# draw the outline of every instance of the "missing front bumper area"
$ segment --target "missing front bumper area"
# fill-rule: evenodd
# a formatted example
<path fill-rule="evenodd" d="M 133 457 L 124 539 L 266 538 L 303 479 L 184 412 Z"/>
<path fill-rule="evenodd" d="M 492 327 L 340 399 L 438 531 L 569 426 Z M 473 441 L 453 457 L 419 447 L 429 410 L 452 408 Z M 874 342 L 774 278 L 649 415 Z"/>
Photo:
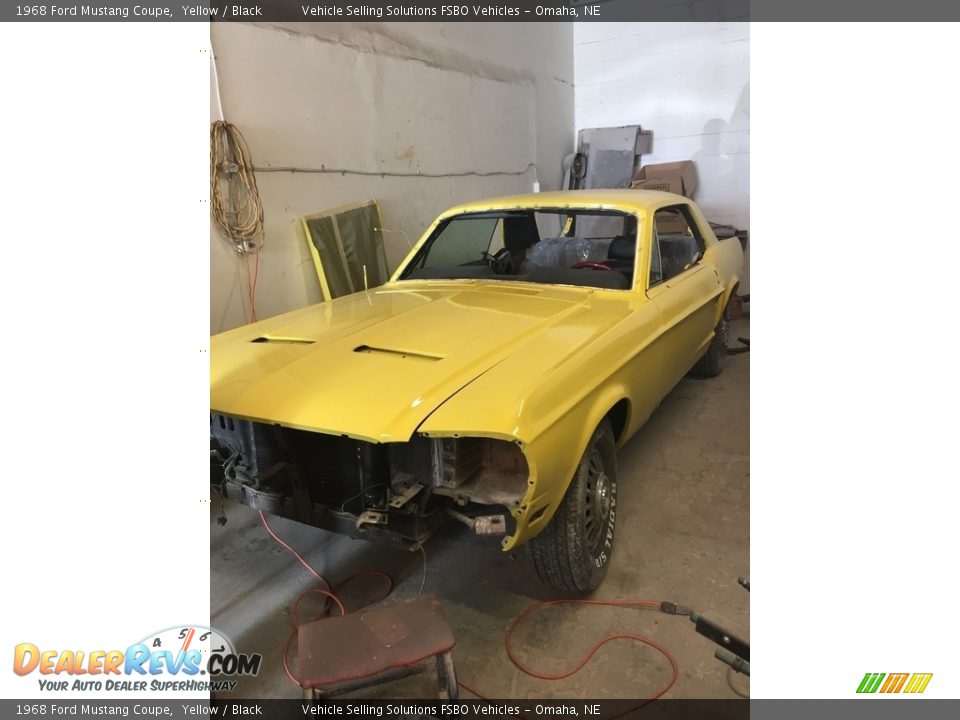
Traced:
<path fill-rule="evenodd" d="M 478 535 L 494 535 L 498 536 L 506 534 L 506 518 L 504 514 L 469 516 L 459 512 L 451 508 L 447 508 L 446 513 L 455 519 L 470 528 Z"/>
<path fill-rule="evenodd" d="M 211 482 L 225 496 L 260 510 L 350 536 L 416 549 L 451 517 L 449 510 L 456 508 L 478 535 L 510 535 L 517 529 L 509 510 L 519 507 L 528 488 L 528 464 L 518 444 L 486 438 L 431 438 L 416 436 L 410 442 L 381 444 L 245 421 L 214 413 L 211 417 Z"/>

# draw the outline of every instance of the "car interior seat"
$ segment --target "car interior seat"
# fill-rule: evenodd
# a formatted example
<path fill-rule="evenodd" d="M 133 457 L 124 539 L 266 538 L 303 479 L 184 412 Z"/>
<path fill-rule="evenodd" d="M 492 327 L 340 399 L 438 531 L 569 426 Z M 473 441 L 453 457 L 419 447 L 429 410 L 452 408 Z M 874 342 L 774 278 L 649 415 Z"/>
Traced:
<path fill-rule="evenodd" d="M 635 236 L 619 235 L 612 239 L 608 248 L 606 264 L 613 270 L 622 274 L 627 280 L 628 287 L 632 287 L 636 252 L 636 243 Z"/>
<path fill-rule="evenodd" d="M 503 218 L 503 232 L 504 246 L 510 253 L 514 273 L 523 273 L 527 251 L 541 240 L 535 217 L 531 214 Z"/>

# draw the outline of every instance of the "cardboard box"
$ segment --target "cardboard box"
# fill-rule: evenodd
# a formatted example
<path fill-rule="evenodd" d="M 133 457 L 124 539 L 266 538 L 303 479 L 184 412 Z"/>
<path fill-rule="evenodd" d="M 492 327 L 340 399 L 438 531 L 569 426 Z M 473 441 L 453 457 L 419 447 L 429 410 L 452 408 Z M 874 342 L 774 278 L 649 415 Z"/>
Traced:
<path fill-rule="evenodd" d="M 690 235 L 689 225 L 686 220 L 679 215 L 661 211 L 656 213 L 655 218 L 655 226 L 656 230 L 659 235 Z"/>
<path fill-rule="evenodd" d="M 641 167 L 634 177 L 631 184 L 631 188 L 665 191 L 692 198 L 697 187 L 698 183 L 696 168 L 692 160 L 648 165 Z"/>

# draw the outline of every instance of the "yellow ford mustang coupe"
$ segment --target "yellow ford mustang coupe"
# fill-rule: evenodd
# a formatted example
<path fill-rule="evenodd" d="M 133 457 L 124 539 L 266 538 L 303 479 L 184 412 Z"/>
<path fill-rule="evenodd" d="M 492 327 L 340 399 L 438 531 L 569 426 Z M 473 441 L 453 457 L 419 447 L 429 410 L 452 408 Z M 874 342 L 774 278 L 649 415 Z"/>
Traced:
<path fill-rule="evenodd" d="M 612 555 L 617 517 L 631 509 L 617 506 L 617 448 L 635 433 L 684 374 L 718 375 L 725 365 L 727 334 L 726 306 L 737 286 L 743 259 L 738 239 L 718 241 L 699 209 L 681 195 L 641 190 L 593 190 L 534 194 L 469 203 L 446 211 L 432 224 L 387 284 L 225 332 L 211 339 L 211 479 L 223 494 L 261 510 L 357 537 L 419 547 L 443 522 L 457 519 L 481 534 L 501 536 L 503 551 L 525 544 L 532 564 L 544 582 L 563 591 L 589 592 L 600 584 Z"/>

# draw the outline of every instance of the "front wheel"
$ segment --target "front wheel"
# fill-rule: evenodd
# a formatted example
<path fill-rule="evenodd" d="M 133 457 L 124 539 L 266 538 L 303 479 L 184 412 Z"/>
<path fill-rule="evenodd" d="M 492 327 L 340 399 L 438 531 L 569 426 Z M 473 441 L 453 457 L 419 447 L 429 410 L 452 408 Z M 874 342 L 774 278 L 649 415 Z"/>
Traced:
<path fill-rule="evenodd" d="M 529 558 L 540 579 L 546 584 L 563 592 L 588 593 L 596 589 L 605 576 L 613 548 L 616 511 L 617 474 L 616 449 L 612 428 L 608 420 L 604 420 L 595 430 L 564 497 L 547 527 L 527 544 Z"/>

